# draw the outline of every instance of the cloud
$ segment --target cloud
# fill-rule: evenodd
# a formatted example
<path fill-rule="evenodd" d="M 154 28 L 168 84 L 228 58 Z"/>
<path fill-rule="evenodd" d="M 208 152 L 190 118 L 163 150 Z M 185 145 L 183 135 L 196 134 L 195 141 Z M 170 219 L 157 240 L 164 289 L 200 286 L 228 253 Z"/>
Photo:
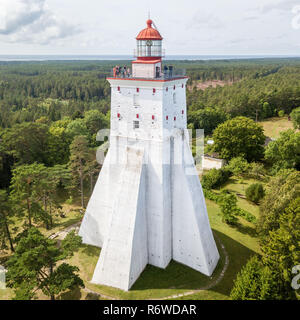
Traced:
<path fill-rule="evenodd" d="M 224 27 L 224 23 L 216 16 L 212 13 L 206 13 L 202 10 L 198 10 L 194 15 L 191 21 L 188 22 L 187 27 L 188 28 L 194 27 L 198 27 L 210 29 L 218 29 Z"/>
<path fill-rule="evenodd" d="M 46 44 L 50 43 L 54 40 L 61 39 L 71 36 L 76 33 L 81 32 L 78 28 L 64 20 L 58 17 L 48 9 L 46 0 L 0 0 L 0 36 L 2 40 L 11 43 L 19 43 L 23 42 L 27 43 Z"/>
<path fill-rule="evenodd" d="M 260 7 L 260 11 L 263 13 L 269 13 L 272 11 L 288 11 L 290 12 L 293 7 L 294 6 L 300 3 L 299 2 L 298 0 L 279 0 L 262 6 Z"/>

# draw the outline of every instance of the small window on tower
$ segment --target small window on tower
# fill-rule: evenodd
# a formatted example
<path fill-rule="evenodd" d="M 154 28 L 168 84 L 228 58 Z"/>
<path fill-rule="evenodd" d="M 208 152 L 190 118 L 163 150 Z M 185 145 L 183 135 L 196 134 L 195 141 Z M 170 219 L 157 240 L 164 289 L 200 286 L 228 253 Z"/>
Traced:
<path fill-rule="evenodd" d="M 117 90 L 120 91 L 120 86 L 118 86 Z"/>
<path fill-rule="evenodd" d="M 184 84 L 182 84 L 182 88 L 184 88 Z"/>
<path fill-rule="evenodd" d="M 138 88 L 136 88 L 136 92 L 139 93 L 140 89 Z"/>
<path fill-rule="evenodd" d="M 168 87 L 166 87 L 166 91 L 168 92 Z"/>
<path fill-rule="evenodd" d="M 137 120 L 133 121 L 133 129 L 139 129 L 139 121 L 135 121 Z"/>
<path fill-rule="evenodd" d="M 154 87 L 153 89 L 153 94 L 157 93 L 156 92 L 156 89 Z"/>

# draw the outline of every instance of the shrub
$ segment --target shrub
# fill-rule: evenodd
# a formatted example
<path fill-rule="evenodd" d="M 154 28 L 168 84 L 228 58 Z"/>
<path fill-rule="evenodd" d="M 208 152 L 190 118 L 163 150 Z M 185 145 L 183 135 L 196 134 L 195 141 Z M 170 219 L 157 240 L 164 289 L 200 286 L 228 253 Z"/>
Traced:
<path fill-rule="evenodd" d="M 295 129 L 300 129 L 300 107 L 299 107 L 295 109 L 294 109 L 291 114 L 292 115 L 290 115 Z"/>
<path fill-rule="evenodd" d="M 246 195 L 247 199 L 257 204 L 258 204 L 261 199 L 263 198 L 265 193 L 262 184 L 258 183 L 257 184 L 253 184 L 249 186 L 246 190 Z"/>
<path fill-rule="evenodd" d="M 205 198 L 215 202 L 218 203 L 219 197 L 219 195 L 210 190 L 204 189 L 203 190 L 203 191 Z"/>
<path fill-rule="evenodd" d="M 230 171 L 229 171 L 226 169 L 212 169 L 206 173 L 203 177 L 202 180 L 202 184 L 203 188 L 208 190 L 221 187 L 224 183 L 228 181 L 228 180 L 231 175 Z"/>
<path fill-rule="evenodd" d="M 235 195 L 230 193 L 222 192 L 219 199 L 218 198 L 218 203 L 220 207 L 223 219 L 226 223 L 230 225 L 234 225 L 236 224 L 238 220 L 236 216 L 238 215 L 237 199 Z"/>
<path fill-rule="evenodd" d="M 264 166 L 262 163 L 258 163 L 254 162 L 250 164 L 250 168 L 248 174 L 249 172 L 249 176 L 255 178 L 253 179 L 259 180 L 263 179 L 266 173 Z"/>
<path fill-rule="evenodd" d="M 267 300 L 274 299 L 273 293 L 276 286 L 276 280 L 268 267 L 265 267 L 258 256 L 253 256 L 242 269 L 238 274 L 236 280 L 234 281 L 234 285 L 230 295 L 231 299 L 236 300 Z"/>
<path fill-rule="evenodd" d="M 288 169 L 289 168 L 293 168 L 300 169 L 300 132 L 296 132 L 291 129 L 285 131 L 280 133 L 280 137 L 274 141 L 270 142 L 265 151 L 265 158 L 268 162 L 272 164 L 274 168 L 273 172 L 279 171 L 282 168 Z"/>
<path fill-rule="evenodd" d="M 226 168 L 227 169 L 234 175 L 237 176 L 242 176 L 246 174 L 249 170 L 250 166 L 248 162 L 242 157 L 234 157 L 236 158 L 232 158 Z"/>
<path fill-rule="evenodd" d="M 284 110 L 280 110 L 278 113 L 279 118 L 280 117 L 284 117 L 285 113 Z"/>
<path fill-rule="evenodd" d="M 252 214 L 251 213 L 240 208 L 238 208 L 237 213 L 238 216 L 243 218 L 247 221 L 251 223 L 255 223 L 256 221 L 256 217 Z"/>

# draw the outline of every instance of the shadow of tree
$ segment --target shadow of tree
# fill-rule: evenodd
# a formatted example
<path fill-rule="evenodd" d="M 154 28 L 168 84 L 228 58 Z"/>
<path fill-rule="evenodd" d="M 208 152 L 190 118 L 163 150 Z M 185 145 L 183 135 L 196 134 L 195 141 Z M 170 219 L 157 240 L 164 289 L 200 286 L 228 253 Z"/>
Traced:
<path fill-rule="evenodd" d="M 79 215 L 75 217 L 66 221 L 62 222 L 58 223 L 60 224 L 55 224 L 54 227 L 60 226 L 59 227 L 59 229 L 62 230 L 78 222 L 82 219 L 82 216 Z"/>
<path fill-rule="evenodd" d="M 248 226 L 238 223 L 235 225 L 231 227 L 235 228 L 238 231 L 244 234 L 247 234 L 251 236 L 252 237 L 257 237 L 257 232 L 255 228 L 253 227 Z"/>
<path fill-rule="evenodd" d="M 100 300 L 100 294 L 90 293 L 89 292 L 86 296 L 85 300 Z"/>
<path fill-rule="evenodd" d="M 82 295 L 81 293 L 81 289 L 78 287 L 77 286 L 74 290 L 70 290 L 63 293 L 58 296 L 60 297 L 57 297 L 57 300 L 80 300 Z"/>
<path fill-rule="evenodd" d="M 89 245 L 82 245 L 81 247 L 83 248 L 82 253 L 87 255 L 88 256 L 98 256 L 99 258 L 101 249 L 97 247 Z"/>

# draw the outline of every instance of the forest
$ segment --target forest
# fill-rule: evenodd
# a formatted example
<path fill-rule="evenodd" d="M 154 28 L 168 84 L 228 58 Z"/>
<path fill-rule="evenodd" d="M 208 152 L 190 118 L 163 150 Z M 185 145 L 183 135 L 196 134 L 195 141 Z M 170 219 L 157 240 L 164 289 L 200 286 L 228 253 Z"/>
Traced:
<path fill-rule="evenodd" d="M 65 239 L 60 248 L 55 248 L 55 243 L 44 236 L 43 232 L 49 233 L 65 215 L 62 205 L 76 203 L 83 210 L 91 194 L 101 167 L 95 159 L 96 150 L 102 142 L 96 141 L 97 132 L 110 126 L 110 87 L 106 79 L 115 65 L 129 65 L 129 61 L 48 61 L 44 62 L 0 62 L 0 252 L 0 263 L 8 267 L 8 285 L 14 289 L 16 299 L 34 299 L 36 287 L 53 300 L 67 289 L 85 286 L 78 274 L 79 268 L 58 261 L 73 257 L 80 244 L 74 233 Z M 214 140 L 214 146 L 206 146 L 206 153 L 219 154 L 228 164 L 220 170 L 214 169 L 203 174 L 202 181 L 205 195 L 211 206 L 220 211 L 222 222 L 229 230 L 239 228 L 239 218 L 252 226 L 258 246 L 257 255 L 247 257 L 247 261 L 237 269 L 225 295 L 234 299 L 296 299 L 297 295 L 291 288 L 292 267 L 300 264 L 300 176 L 300 58 L 275 58 L 271 59 L 253 59 L 206 61 L 166 61 L 165 63 L 179 69 L 185 69 L 189 78 L 187 95 L 188 125 L 190 129 L 204 129 L 206 137 Z M 47 260 L 51 262 L 51 272 L 30 274 L 20 265 L 28 246 L 34 246 L 37 238 L 49 255 L 42 263 L 41 272 L 49 267 Z M 293 128 L 283 132 L 266 146 L 266 135 L 260 123 L 286 117 L 293 124 Z M 239 192 L 235 194 L 225 186 L 236 180 L 235 186 L 246 184 L 245 197 L 248 202 L 245 208 L 240 206 Z M 217 79 L 222 85 L 201 90 L 196 85 Z M 24 272 L 24 280 L 14 276 L 21 267 Z M 249 288 L 249 279 L 258 279 L 255 287 Z M 248 210 L 248 206 L 260 212 L 257 216 Z M 56 278 L 65 279 L 58 286 Z"/>

